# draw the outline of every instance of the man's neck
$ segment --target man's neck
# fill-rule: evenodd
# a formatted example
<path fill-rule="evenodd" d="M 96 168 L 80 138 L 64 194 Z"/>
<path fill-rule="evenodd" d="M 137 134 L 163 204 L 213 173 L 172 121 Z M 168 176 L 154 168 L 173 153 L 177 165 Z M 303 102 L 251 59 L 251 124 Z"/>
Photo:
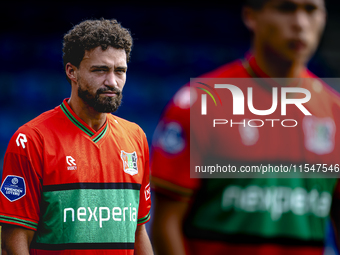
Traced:
<path fill-rule="evenodd" d="M 93 130 L 97 131 L 103 126 L 105 122 L 107 117 L 107 113 L 100 113 L 96 111 L 92 108 L 85 104 L 82 100 L 77 97 L 73 97 L 71 96 L 67 103 L 76 115 L 92 128 Z"/>
<path fill-rule="evenodd" d="M 255 49 L 253 52 L 257 64 L 264 73 L 271 77 L 276 78 L 296 78 L 301 77 L 302 72 L 305 68 L 305 64 L 302 62 L 295 62 L 284 59 L 277 54 L 268 50 Z"/>

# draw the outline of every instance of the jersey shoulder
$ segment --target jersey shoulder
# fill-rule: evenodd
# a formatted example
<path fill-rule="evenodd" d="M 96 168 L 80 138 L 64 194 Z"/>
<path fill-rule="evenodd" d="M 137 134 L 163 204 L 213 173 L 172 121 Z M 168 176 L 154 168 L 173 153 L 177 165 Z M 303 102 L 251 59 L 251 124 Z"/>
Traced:
<path fill-rule="evenodd" d="M 133 132 L 140 132 L 138 131 L 142 130 L 140 126 L 139 125 L 135 123 L 122 118 L 112 114 L 108 114 L 108 121 L 112 124 L 114 122 L 119 124 L 123 127 Z"/>
<path fill-rule="evenodd" d="M 26 157 L 30 157 L 29 155 L 38 151 L 40 151 L 43 146 L 43 140 L 48 136 L 48 132 L 44 131 L 50 129 L 51 125 L 49 120 L 54 117 L 57 113 L 56 108 L 43 113 L 30 121 L 19 127 L 13 135 L 9 142 L 6 152 L 6 154 L 12 153 L 21 155 Z"/>
<path fill-rule="evenodd" d="M 307 70 L 307 76 L 308 78 L 312 78 L 312 82 L 307 83 L 311 85 L 309 89 L 319 97 L 326 103 L 333 103 L 339 106 L 340 106 L 340 93 L 331 86 L 332 85 L 327 83 L 330 82 L 335 79 L 322 79 L 317 76 L 309 70 Z"/>
<path fill-rule="evenodd" d="M 324 94 L 325 94 L 335 103 L 340 106 L 340 93 L 337 91 L 332 87 L 329 84 L 323 83 L 323 90 Z"/>
<path fill-rule="evenodd" d="M 117 123 L 119 128 L 115 128 L 116 131 L 120 132 L 122 136 L 129 136 L 139 140 L 140 142 L 143 138 L 142 139 L 143 135 L 145 137 L 146 136 L 143 130 L 139 125 L 135 123 L 122 118 L 112 114 L 108 114 L 108 120 L 110 125 L 114 127 L 117 127 Z"/>
<path fill-rule="evenodd" d="M 46 130 L 50 130 L 49 131 L 55 126 L 57 126 L 57 122 L 53 119 L 58 113 L 57 107 L 53 109 L 45 112 L 41 114 L 33 119 L 29 121 L 20 127 L 18 129 L 15 133 L 14 135 L 16 135 L 19 133 L 23 133 L 28 136 L 37 138 L 42 137 L 43 137 L 48 133 L 44 131 Z"/>
<path fill-rule="evenodd" d="M 49 123 L 53 122 L 54 117 L 59 113 L 57 109 L 59 107 L 57 107 L 53 109 L 45 112 L 41 114 L 33 119 L 26 123 L 22 126 L 21 125 L 20 129 L 30 130 L 28 129 L 38 129 L 38 130 L 42 127 L 46 127 L 51 128 L 51 124 Z"/>

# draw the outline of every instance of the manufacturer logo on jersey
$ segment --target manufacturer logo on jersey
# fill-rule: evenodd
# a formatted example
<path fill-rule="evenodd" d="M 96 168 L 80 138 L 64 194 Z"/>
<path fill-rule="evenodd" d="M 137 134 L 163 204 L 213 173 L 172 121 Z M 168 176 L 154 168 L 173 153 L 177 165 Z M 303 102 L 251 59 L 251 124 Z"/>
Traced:
<path fill-rule="evenodd" d="M 66 161 L 69 166 L 68 165 L 67 170 L 76 170 L 77 168 L 77 164 L 76 166 L 75 159 L 71 156 L 66 156 Z"/>
<path fill-rule="evenodd" d="M 133 176 L 134 175 L 138 173 L 137 160 L 137 154 L 135 151 L 131 153 L 128 153 L 122 150 L 121 151 L 121 160 L 122 158 L 124 172 Z"/>
<path fill-rule="evenodd" d="M 330 118 L 319 118 L 312 116 L 306 116 L 303 120 L 303 127 L 305 138 L 305 145 L 306 149 L 319 155 L 327 154 L 333 151 L 335 142 L 335 133 L 336 127 L 334 121 Z"/>
<path fill-rule="evenodd" d="M 145 199 L 146 201 L 150 199 L 151 195 L 150 184 L 148 184 L 145 188 L 144 192 L 145 196 Z"/>
<path fill-rule="evenodd" d="M 21 177 L 12 175 L 8 175 L 5 179 L 1 186 L 0 190 L 3 195 L 11 202 L 13 202 L 23 197 L 26 193 L 26 189 L 25 180 Z"/>
<path fill-rule="evenodd" d="M 16 143 L 19 148 L 20 144 L 23 148 L 24 150 L 26 146 L 25 147 L 25 143 L 27 143 L 27 139 L 25 134 L 19 133 L 19 134 L 16 139 Z"/>

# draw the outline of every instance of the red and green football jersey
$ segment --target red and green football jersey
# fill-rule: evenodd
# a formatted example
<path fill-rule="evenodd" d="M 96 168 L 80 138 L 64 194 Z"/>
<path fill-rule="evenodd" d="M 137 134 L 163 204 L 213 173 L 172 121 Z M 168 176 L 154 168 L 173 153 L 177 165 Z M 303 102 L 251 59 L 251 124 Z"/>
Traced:
<path fill-rule="evenodd" d="M 201 91 L 188 86 L 181 87 L 167 107 L 154 134 L 151 158 L 151 178 L 155 191 L 170 196 L 175 199 L 190 201 L 191 205 L 183 227 L 189 254 L 322 254 L 325 235 L 326 222 L 328 218 L 336 179 L 326 178 L 227 178 L 190 178 L 190 151 L 208 150 L 211 156 L 222 159 L 234 166 L 259 164 L 276 166 L 283 165 L 318 164 L 339 165 L 340 144 L 336 142 L 340 140 L 340 133 L 336 130 L 340 125 L 340 105 L 339 96 L 331 88 L 315 79 L 315 83 L 306 82 L 302 84 L 311 94 L 311 100 L 304 105 L 313 116 L 306 116 L 296 107 L 290 108 L 286 119 L 295 119 L 300 124 L 293 128 L 285 128 L 279 125 L 274 128 L 269 124 L 259 127 L 249 127 L 241 125 L 219 125 L 211 132 L 211 121 L 190 124 L 190 111 L 199 101 Z M 254 57 L 250 56 L 247 60 L 234 62 L 221 67 L 201 78 L 238 78 L 267 77 L 257 65 Z M 260 119 L 249 112 L 238 116 L 229 113 L 233 102 L 231 94 L 220 93 L 223 104 L 222 115 L 217 111 L 211 112 L 209 118 L 232 118 L 235 123 L 241 123 L 246 119 Z M 252 87 L 258 100 L 253 99 L 257 109 L 267 109 L 272 103 L 271 88 L 265 87 L 261 83 Z M 306 69 L 301 76 L 312 82 L 316 77 Z M 208 158 L 196 157 L 195 166 L 203 166 Z M 279 110 L 270 115 L 267 119 L 283 119 Z M 213 100 L 207 100 L 208 109 L 215 107 Z M 190 136 L 194 137 L 195 147 L 190 148 Z M 247 89 L 245 85 L 241 89 L 246 96 Z"/>
<path fill-rule="evenodd" d="M 147 141 L 144 133 L 138 125 L 109 114 L 105 123 L 101 129 L 96 132 L 78 117 L 68 105 L 66 98 L 61 105 L 41 115 L 19 128 L 10 141 L 5 155 L 0 200 L 0 223 L 12 224 L 36 231 L 31 246 L 30 254 L 70 254 L 92 254 L 96 252 L 102 254 L 134 254 L 135 233 L 137 225 L 146 223 L 150 217 L 149 154 Z"/>

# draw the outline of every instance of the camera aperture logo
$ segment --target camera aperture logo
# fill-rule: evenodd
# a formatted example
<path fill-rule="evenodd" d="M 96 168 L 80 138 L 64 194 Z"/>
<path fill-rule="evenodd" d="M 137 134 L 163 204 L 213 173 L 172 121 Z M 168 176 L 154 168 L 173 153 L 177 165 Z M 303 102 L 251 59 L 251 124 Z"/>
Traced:
<path fill-rule="evenodd" d="M 248 110 L 253 114 L 257 116 L 267 116 L 272 114 L 277 110 L 280 100 L 281 116 L 287 116 L 287 105 L 294 105 L 305 115 L 312 115 L 303 104 L 309 102 L 311 98 L 311 94 L 309 90 L 301 87 L 295 87 L 283 86 L 281 87 L 272 87 L 271 90 L 272 106 L 268 109 L 256 109 L 253 102 L 254 96 L 252 87 L 247 87 L 246 97 Z M 215 96 L 219 101 L 222 107 L 221 93 L 231 93 L 232 99 L 232 115 L 235 116 L 245 115 L 245 96 L 242 90 L 238 86 L 231 84 L 215 84 L 211 86 L 205 83 L 196 81 L 196 83 L 204 86 L 205 88 L 195 85 L 196 88 L 206 92 L 201 94 L 201 109 L 200 114 L 203 116 L 208 114 L 207 94 L 210 96 L 216 107 L 217 103 Z M 253 119 L 246 118 L 240 122 L 233 121 L 233 119 L 224 119 L 213 119 L 213 127 L 220 125 L 231 125 L 229 126 L 240 125 L 252 127 L 261 127 L 268 123 L 273 128 L 278 121 L 284 127 L 294 127 L 298 125 L 297 120 L 293 119 L 261 118 Z M 287 95 L 292 94 L 292 93 L 302 95 L 302 97 L 296 98 L 297 97 L 292 98 Z M 277 96 L 280 88 L 281 97 Z"/>
<path fill-rule="evenodd" d="M 222 102 L 220 97 L 215 89 L 207 84 L 206 84 L 202 82 L 197 82 L 197 83 L 202 85 L 206 87 L 206 90 L 205 88 L 199 87 L 195 87 L 207 93 L 206 94 L 202 94 L 201 97 L 202 102 L 201 109 L 201 113 L 202 115 L 206 115 L 207 113 L 207 94 L 210 96 L 213 100 L 216 107 L 217 105 L 216 101 L 215 99 L 211 92 L 207 90 L 208 89 L 212 91 L 218 98 L 221 105 L 222 105 Z"/>

